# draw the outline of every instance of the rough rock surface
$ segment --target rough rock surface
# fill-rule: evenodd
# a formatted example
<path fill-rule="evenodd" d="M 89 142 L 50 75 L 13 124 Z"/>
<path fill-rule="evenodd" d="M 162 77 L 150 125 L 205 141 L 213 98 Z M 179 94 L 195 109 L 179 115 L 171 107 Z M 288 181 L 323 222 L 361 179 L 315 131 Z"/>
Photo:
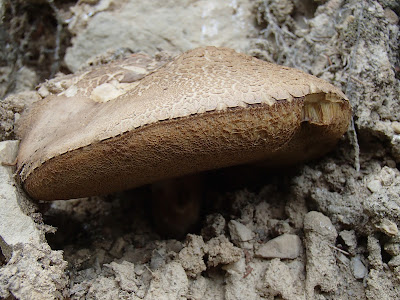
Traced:
<path fill-rule="evenodd" d="M 32 91 L 26 91 L 16 94 L 18 95 L 13 94 L 2 100 L 0 107 L 0 140 L 11 140 L 16 138 L 15 127 L 16 122 L 18 121 L 22 112 L 31 104 L 35 101 L 39 100 L 40 96 L 36 92 Z"/>
<path fill-rule="evenodd" d="M 266 293 L 269 297 L 273 297 L 280 296 L 284 299 L 306 299 L 303 291 L 297 287 L 296 281 L 296 277 L 292 275 L 293 273 L 289 267 L 285 263 L 278 259 L 272 259 L 264 275 L 263 284 L 266 288 Z"/>
<path fill-rule="evenodd" d="M 315 297 L 314 292 L 315 287 L 319 286 L 323 292 L 331 292 L 337 290 L 338 280 L 338 268 L 335 263 L 336 259 L 333 247 L 337 236 L 336 230 L 329 218 L 318 212 L 311 211 L 305 216 L 304 225 L 307 261 L 306 268 L 307 273 L 306 282 L 306 291 L 307 297 L 311 299 Z M 324 265 L 324 269 L 320 267 Z"/>
<path fill-rule="evenodd" d="M 39 214 L 35 212 L 37 208 L 26 196 L 14 181 L 12 169 L 13 165 L 0 165 L 0 241 L 1 253 L 7 260 L 7 264 L 0 269 L 0 296 L 5 298 L 12 295 L 20 299 L 53 299 L 65 296 L 65 289 L 68 282 L 65 270 L 68 264 L 63 259 L 61 251 L 53 251 L 44 239 L 45 231 L 51 232 L 51 228 L 44 226 Z M 8 164 L 12 163 L 16 157 L 18 146 L 18 141 L 1 141 L 0 146 L 0 162 Z"/>
<path fill-rule="evenodd" d="M 255 34 L 255 19 L 251 12 L 252 6 L 249 0 L 229 1 L 211 1 L 207 0 L 197 1 L 194 5 L 185 0 L 171 1 L 158 0 L 149 2 L 144 6 L 140 0 L 116 1 L 113 6 L 110 1 L 101 0 L 95 7 L 84 2 L 74 7 L 74 13 L 69 26 L 70 30 L 76 33 L 72 47 L 68 49 L 65 58 L 66 63 L 71 70 L 75 71 L 89 59 L 110 49 L 129 48 L 135 51 L 142 51 L 149 54 L 153 54 L 161 50 L 182 52 L 203 45 L 224 46 L 244 51 L 248 46 L 248 36 Z M 92 14 L 93 18 L 87 19 L 87 14 Z"/>
<path fill-rule="evenodd" d="M 246 248 L 251 249 L 253 245 L 251 242 L 253 240 L 254 236 L 253 232 L 247 227 L 241 223 L 235 220 L 231 220 L 228 224 L 228 226 L 231 238 L 234 243 L 239 246 L 243 248 Z"/>
<path fill-rule="evenodd" d="M 11 258 L 13 247 L 17 246 L 20 243 L 29 243 L 37 245 L 42 242 L 44 237 L 42 232 L 37 228 L 35 223 L 30 216 L 26 215 L 21 206 L 25 205 L 29 203 L 24 194 L 16 188 L 12 172 L 13 166 L 4 165 L 0 165 L 0 207 L 2 208 L 0 211 L 0 246 L 3 254 L 7 259 Z M 7 163 L 12 163 L 15 159 L 18 147 L 18 141 L 4 141 L 0 143 L 0 162 Z"/>
<path fill-rule="evenodd" d="M 206 270 L 206 265 L 203 259 L 204 255 L 207 253 L 208 249 L 203 240 L 201 236 L 188 235 L 187 243 L 185 247 L 181 250 L 179 254 L 179 258 L 182 263 L 183 267 L 189 276 L 195 277 L 202 272 Z"/>
<path fill-rule="evenodd" d="M 67 262 L 63 260 L 62 251 L 53 251 L 47 244 L 43 243 L 38 245 L 27 243 L 20 243 L 15 247 L 11 258 L 6 265 L 0 269 L 0 297 L 6 298 L 11 295 L 15 296 L 18 299 L 60 299 L 66 295 L 66 287 L 68 283 L 68 278 L 65 272 L 67 266 Z"/>

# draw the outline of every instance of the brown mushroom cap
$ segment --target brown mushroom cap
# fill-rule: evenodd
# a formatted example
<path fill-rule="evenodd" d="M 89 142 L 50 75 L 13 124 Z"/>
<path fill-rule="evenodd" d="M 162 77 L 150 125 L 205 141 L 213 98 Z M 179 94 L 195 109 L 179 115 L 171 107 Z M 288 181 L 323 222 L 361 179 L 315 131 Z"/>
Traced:
<path fill-rule="evenodd" d="M 88 75 L 58 95 L 51 95 L 38 102 L 25 119 L 25 131 L 19 150 L 17 167 L 19 176 L 25 190 L 32 198 L 45 200 L 66 199 L 109 193 L 139 186 L 160 180 L 212 169 L 264 160 L 267 164 L 274 165 L 296 163 L 319 156 L 330 150 L 347 129 L 351 116 L 351 108 L 348 99 L 340 90 L 327 82 L 298 70 L 262 61 L 226 48 L 205 47 L 189 51 L 137 82 L 125 84 L 122 79 L 109 71 L 107 65 Z"/>

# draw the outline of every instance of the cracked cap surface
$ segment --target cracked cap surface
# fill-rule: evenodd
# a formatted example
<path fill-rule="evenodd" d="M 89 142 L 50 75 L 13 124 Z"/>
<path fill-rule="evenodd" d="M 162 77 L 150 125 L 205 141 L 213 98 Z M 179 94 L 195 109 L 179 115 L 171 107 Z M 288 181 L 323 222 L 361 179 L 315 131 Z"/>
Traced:
<path fill-rule="evenodd" d="M 313 158 L 328 152 L 347 129 L 351 116 L 351 108 L 348 99 L 339 89 L 323 80 L 298 70 L 262 61 L 226 48 L 204 47 L 186 52 L 173 61 L 137 81 L 132 72 L 140 73 L 143 66 L 125 61 L 98 67 L 93 71 L 80 74 L 70 86 L 58 94 L 50 95 L 38 102 L 22 120 L 23 134 L 18 157 L 17 171 L 24 188 L 32 198 L 46 200 L 67 199 L 107 193 L 135 187 L 156 181 L 206 170 L 263 160 L 274 165 L 294 163 Z"/>

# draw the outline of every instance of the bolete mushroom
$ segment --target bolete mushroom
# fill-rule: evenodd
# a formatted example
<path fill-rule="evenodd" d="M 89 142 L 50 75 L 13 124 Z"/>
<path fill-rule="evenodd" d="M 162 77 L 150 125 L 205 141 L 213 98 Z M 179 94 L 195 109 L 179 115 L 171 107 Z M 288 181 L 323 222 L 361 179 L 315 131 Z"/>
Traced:
<path fill-rule="evenodd" d="M 205 47 L 189 51 L 136 82 L 132 83 L 119 73 L 115 65 L 112 73 L 108 64 L 82 75 L 67 90 L 39 101 L 23 119 L 22 126 L 24 130 L 17 160 L 17 173 L 25 191 L 34 199 L 48 200 L 67 199 L 104 194 L 136 187 L 161 180 L 195 173 L 201 171 L 260 161 L 268 165 L 292 164 L 317 157 L 329 151 L 348 128 L 351 115 L 351 107 L 347 98 L 339 89 L 323 80 L 295 69 L 266 62 L 225 48 Z M 121 62 L 121 69 L 130 69 Z"/>

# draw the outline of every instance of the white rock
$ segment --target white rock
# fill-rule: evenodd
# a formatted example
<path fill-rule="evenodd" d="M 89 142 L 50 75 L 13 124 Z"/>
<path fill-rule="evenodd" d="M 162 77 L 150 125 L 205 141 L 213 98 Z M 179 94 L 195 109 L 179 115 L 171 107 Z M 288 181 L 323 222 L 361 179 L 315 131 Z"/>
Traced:
<path fill-rule="evenodd" d="M 121 263 L 117 263 L 114 261 L 109 264 L 105 264 L 105 266 L 107 266 L 114 271 L 116 279 L 116 281 L 120 283 L 119 284 L 122 290 L 130 292 L 135 292 L 135 294 L 138 289 L 138 286 L 136 284 L 137 281 L 135 271 L 135 267 L 133 263 L 126 261 L 122 261 Z"/>
<path fill-rule="evenodd" d="M 304 292 L 297 288 L 296 283 L 296 278 L 293 277 L 293 273 L 287 265 L 278 259 L 273 259 L 270 264 L 265 273 L 263 280 L 263 286 L 267 287 L 268 294 L 272 296 L 280 296 L 283 298 L 277 297 L 271 297 L 270 299 L 280 298 L 281 299 L 294 299 L 298 300 L 305 299 Z"/>
<path fill-rule="evenodd" d="M 269 258 L 293 259 L 299 256 L 301 252 L 302 246 L 301 240 L 297 235 L 289 234 L 284 234 L 277 237 L 260 246 L 257 250 L 255 254 L 256 257 Z"/>
<path fill-rule="evenodd" d="M 153 272 L 154 277 L 150 284 L 148 291 L 144 299 L 148 300 L 157 299 L 163 300 L 176 299 L 184 299 L 187 293 L 188 289 L 189 281 L 185 273 L 185 271 L 179 263 L 174 261 L 169 263 L 164 267 L 161 270 Z"/>
<path fill-rule="evenodd" d="M 378 180 L 372 180 L 367 183 L 367 187 L 370 191 L 374 193 L 379 191 L 380 190 L 382 186 L 381 187 L 381 182 Z"/>
<path fill-rule="evenodd" d="M 237 261 L 241 258 L 242 254 L 242 250 L 236 247 L 223 235 L 212 239 L 207 242 L 208 253 L 208 258 L 207 265 L 210 266 L 215 267 L 222 264 L 224 265 L 233 263 Z"/>
<path fill-rule="evenodd" d="M 395 173 L 394 169 L 387 166 L 384 166 L 381 170 L 380 174 L 381 184 L 384 186 L 388 186 L 392 185 L 396 177 L 396 173 Z"/>
<path fill-rule="evenodd" d="M 306 279 L 305 286 L 307 299 L 316 299 L 315 292 L 315 287 L 318 286 L 323 292 L 333 292 L 338 288 L 339 280 L 339 270 L 336 264 L 336 256 L 333 247 L 337 237 L 337 232 L 330 219 L 319 212 L 311 211 L 305 215 L 304 222 L 304 231 L 305 233 L 304 242 L 306 250 Z"/>
<path fill-rule="evenodd" d="M 394 121 L 396 122 L 392 122 L 391 124 L 392 128 L 396 134 L 400 134 L 400 122 Z"/>
<path fill-rule="evenodd" d="M 178 255 L 181 266 L 183 267 L 189 276 L 194 278 L 202 272 L 206 270 L 206 266 L 204 260 L 204 255 L 208 252 L 207 246 L 204 242 L 202 237 L 192 234 L 188 234 L 186 239 L 185 246 L 179 253 Z"/>
<path fill-rule="evenodd" d="M 400 243 L 398 242 L 392 241 L 394 242 L 389 242 L 384 245 L 384 250 L 392 256 L 400 256 Z"/>
<path fill-rule="evenodd" d="M 242 247 L 247 249 L 251 249 L 253 247 L 252 243 L 249 242 L 253 240 L 253 232 L 247 227 L 239 222 L 235 221 L 236 220 L 231 220 L 228 224 L 228 226 L 231 238 L 234 243 Z"/>
<path fill-rule="evenodd" d="M 400 266 L 400 255 L 399 255 L 392 257 L 388 263 L 388 265 L 392 268 L 396 268 Z"/>
<path fill-rule="evenodd" d="M 110 49 L 116 49 L 126 47 L 135 50 L 140 50 L 149 54 L 157 53 L 157 48 L 169 51 L 177 51 L 181 52 L 204 45 L 226 46 L 243 52 L 248 46 L 248 34 L 256 32 L 254 25 L 253 4 L 251 0 L 221 1 L 206 0 L 202 1 L 196 1 L 195 5 L 189 5 L 186 0 L 169 1 L 159 0 L 153 1 L 129 0 L 123 2 L 117 14 L 112 9 L 101 12 L 86 20 L 87 24 L 86 28 L 78 31 L 72 42 L 74 44 L 66 51 L 65 62 L 72 71 L 76 71 L 85 61 Z M 79 15 L 88 15 L 77 13 L 72 19 L 79 18 Z M 179 20 L 177 23 L 172 20 Z"/>
<path fill-rule="evenodd" d="M 39 244 L 43 238 L 40 230 L 38 230 L 33 220 L 25 214 L 19 204 L 28 201 L 22 191 L 17 189 L 13 176 L 14 167 L 10 166 L 4 166 L 0 164 L 0 246 L 4 255 L 8 260 L 11 256 L 13 247 L 19 243 L 25 244 L 26 243 Z M 14 162 L 18 148 L 18 141 L 4 141 L 0 143 L 0 161 L 6 163 Z"/>
<path fill-rule="evenodd" d="M 349 252 L 352 253 L 355 249 L 357 246 L 357 238 L 354 230 L 344 230 L 340 232 L 340 236 L 343 240 L 345 244 L 349 247 Z"/>
<path fill-rule="evenodd" d="M 364 265 L 358 256 L 351 258 L 351 262 L 350 262 L 353 274 L 356 279 L 362 279 L 367 275 L 368 271 L 368 270 Z"/>
<path fill-rule="evenodd" d="M 389 236 L 396 236 L 398 233 L 398 228 L 396 224 L 390 220 L 385 218 L 383 218 L 380 222 L 380 223 L 375 225 L 377 229 L 378 229 L 385 234 Z"/>

